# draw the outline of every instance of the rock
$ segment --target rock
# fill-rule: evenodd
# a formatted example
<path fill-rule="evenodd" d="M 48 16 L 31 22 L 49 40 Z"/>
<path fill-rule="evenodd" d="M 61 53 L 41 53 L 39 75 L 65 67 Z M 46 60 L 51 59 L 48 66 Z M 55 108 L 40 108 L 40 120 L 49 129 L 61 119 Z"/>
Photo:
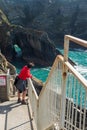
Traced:
<path fill-rule="evenodd" d="M 7 73 L 9 68 L 10 72 L 11 76 L 12 75 L 16 74 L 16 68 L 10 63 L 6 60 L 5 56 L 1 53 L 0 54 L 0 73 Z"/>
<path fill-rule="evenodd" d="M 44 85 L 42 81 L 33 76 L 32 81 L 36 91 L 38 96 L 39 96 L 40 93 Z"/>
<path fill-rule="evenodd" d="M 2 11 L 1 12 L 1 16 L 0 14 L 1 20 L 0 30 L 1 38 L 0 36 L 1 50 L 2 54 L 5 55 L 6 59 L 10 62 L 12 62 L 12 60 L 16 60 L 17 58 L 16 53 L 14 48 L 15 44 L 19 46 L 18 47 L 22 50 L 20 57 L 21 55 L 22 60 L 25 60 L 26 62 L 33 61 L 38 65 L 49 66 L 47 65 L 52 65 L 53 62 L 57 54 L 61 52 L 57 51 L 56 50 L 55 46 L 52 42 L 48 37 L 48 34 L 46 32 L 37 30 L 29 29 L 28 27 L 28 29 L 18 25 L 11 25 L 8 21 L 6 17 Z M 4 16 L 4 19 L 1 17 Z"/>
<path fill-rule="evenodd" d="M 0 0 L 0 8 L 4 11 L 10 22 L 12 24 L 20 25 L 27 28 L 33 28 L 31 29 L 41 30 L 45 32 L 47 32 L 48 35 L 57 46 L 58 48 L 58 45 L 63 46 L 63 41 L 65 33 L 66 34 L 70 34 L 77 37 L 87 40 L 87 4 L 87 0 L 48 0 L 11 0 L 9 3 L 9 0 L 3 1 L 5 0 Z"/>

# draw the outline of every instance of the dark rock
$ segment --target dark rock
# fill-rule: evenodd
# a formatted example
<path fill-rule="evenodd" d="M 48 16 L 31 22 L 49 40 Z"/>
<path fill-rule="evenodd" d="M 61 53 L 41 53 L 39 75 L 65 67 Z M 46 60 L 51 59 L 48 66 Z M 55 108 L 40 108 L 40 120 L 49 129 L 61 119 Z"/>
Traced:
<path fill-rule="evenodd" d="M 1 51 L 10 62 L 14 59 L 15 59 L 16 61 L 17 57 L 14 50 L 14 45 L 16 44 L 20 47 L 22 51 L 22 55 L 20 55 L 22 59 L 23 59 L 27 62 L 32 61 L 36 64 L 39 65 L 46 65 L 44 66 L 52 65 L 53 62 L 56 56 L 59 52 L 59 51 L 57 52 L 55 47 L 53 43 L 52 43 L 48 37 L 47 33 L 42 31 L 34 30 L 25 28 L 21 26 L 15 25 L 11 25 L 8 21 L 6 17 L 2 11 L 1 12 L 0 18 L 1 16 L 0 31 L 1 36 L 0 43 L 1 43 L 0 45 Z"/>
<path fill-rule="evenodd" d="M 40 80 L 34 77 L 33 76 L 32 81 L 34 86 L 38 96 L 39 96 L 40 93 L 43 87 L 43 82 Z"/>
<path fill-rule="evenodd" d="M 29 28 L 29 27 L 33 29 L 40 30 L 44 30 L 54 42 L 57 45 L 63 46 L 63 42 L 64 36 L 65 34 L 69 34 L 83 39 L 87 40 L 87 17 L 87 0 L 48 0 L 11 0 L 9 3 L 9 0 L 3 1 L 5 0 L 0 0 L 0 8 L 4 11 L 10 22 L 10 23 L 23 26 Z M 75 47 L 74 44 L 73 47 Z"/>
<path fill-rule="evenodd" d="M 12 75 L 16 74 L 16 70 L 15 66 L 14 66 L 9 62 L 7 60 L 3 54 L 1 52 L 0 55 L 0 74 L 5 73 L 7 73 L 9 68 L 10 71 L 8 72 Z"/>

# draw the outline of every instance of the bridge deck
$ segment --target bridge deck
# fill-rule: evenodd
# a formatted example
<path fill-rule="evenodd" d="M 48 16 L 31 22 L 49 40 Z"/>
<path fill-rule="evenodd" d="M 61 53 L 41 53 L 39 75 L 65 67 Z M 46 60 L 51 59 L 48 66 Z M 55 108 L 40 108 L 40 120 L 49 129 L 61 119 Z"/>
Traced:
<path fill-rule="evenodd" d="M 29 106 L 27 105 L 22 105 L 21 103 L 17 103 L 17 97 L 12 97 L 10 101 L 5 101 L 7 102 L 0 103 L 0 130 L 33 130 L 32 123 L 32 119 L 30 117 L 29 110 Z"/>

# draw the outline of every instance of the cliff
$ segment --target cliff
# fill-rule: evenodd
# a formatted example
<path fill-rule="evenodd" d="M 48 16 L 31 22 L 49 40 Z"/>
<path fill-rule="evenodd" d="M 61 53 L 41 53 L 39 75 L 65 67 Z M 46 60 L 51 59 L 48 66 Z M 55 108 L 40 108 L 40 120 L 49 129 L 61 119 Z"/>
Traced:
<path fill-rule="evenodd" d="M 46 32 L 32 29 L 23 27 L 19 25 L 17 25 L 11 24 L 3 12 L 0 9 L 0 47 L 2 54 L 4 54 L 6 58 L 9 62 L 12 62 L 12 60 L 17 60 L 17 58 L 20 58 L 23 60 L 25 60 L 27 62 L 32 61 L 37 65 L 42 65 L 47 66 L 52 64 L 57 54 L 61 52 L 57 51 L 54 45 L 49 38 L 47 33 Z M 21 52 L 21 55 L 18 57 L 16 56 L 19 56 L 15 53 L 17 53 L 15 50 L 15 45 L 16 45 L 20 48 Z"/>
<path fill-rule="evenodd" d="M 10 22 L 10 23 L 23 26 L 27 28 L 30 28 L 46 32 L 51 40 L 58 46 L 58 45 L 63 46 L 63 42 L 64 36 L 65 34 L 69 34 L 83 39 L 87 40 L 87 36 L 86 38 L 87 32 L 87 0 L 10 0 L 12 1 L 6 0 L 1 0 L 0 3 L 0 7 L 4 12 L 8 18 Z"/>
<path fill-rule="evenodd" d="M 87 24 L 87 0 L 10 0 L 12 1 L 6 0 L 0 0 L 0 7 L 2 11 L 0 11 L 0 46 L 1 52 L 5 55 L 9 62 L 15 59 L 15 61 L 18 57 L 18 56 L 26 61 L 33 61 L 38 65 L 43 65 L 47 66 L 52 64 L 57 54 L 60 54 L 60 52 L 56 50 L 56 46 L 59 47 L 63 47 L 63 42 L 64 36 L 65 34 L 69 34 L 83 39 L 87 40 Z M 21 51 L 20 56 L 15 50 L 15 44 L 19 47 Z M 75 48 L 74 44 L 72 47 Z"/>
<path fill-rule="evenodd" d="M 9 68 L 10 71 L 11 76 L 12 75 L 16 74 L 16 69 L 12 64 L 8 62 L 4 55 L 1 53 L 0 54 L 0 73 L 5 73 L 5 75 L 8 71 Z"/>

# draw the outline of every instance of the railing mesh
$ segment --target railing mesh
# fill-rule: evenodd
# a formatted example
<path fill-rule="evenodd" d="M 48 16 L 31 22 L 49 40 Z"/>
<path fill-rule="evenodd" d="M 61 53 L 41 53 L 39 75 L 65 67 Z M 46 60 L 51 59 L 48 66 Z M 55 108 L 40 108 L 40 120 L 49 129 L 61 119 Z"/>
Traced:
<path fill-rule="evenodd" d="M 45 86 L 44 92 L 42 94 L 39 100 L 39 120 L 40 118 L 39 122 L 40 126 L 39 124 L 40 128 L 38 129 L 42 129 L 42 130 L 49 126 L 49 125 L 55 123 L 53 122 L 57 122 L 58 123 L 60 119 L 61 102 L 61 91 L 62 77 L 62 73 L 61 69 L 62 67 L 62 63 L 57 61 L 57 64 L 55 64 L 52 70 L 50 76 L 49 74 L 49 78 Z"/>
<path fill-rule="evenodd" d="M 86 120 L 87 120 L 86 115 L 87 117 L 86 113 L 87 105 L 87 93 L 86 89 L 77 79 L 71 72 L 68 72 L 66 84 L 66 102 L 65 117 L 65 128 L 68 130 L 86 130 L 87 125 Z"/>

